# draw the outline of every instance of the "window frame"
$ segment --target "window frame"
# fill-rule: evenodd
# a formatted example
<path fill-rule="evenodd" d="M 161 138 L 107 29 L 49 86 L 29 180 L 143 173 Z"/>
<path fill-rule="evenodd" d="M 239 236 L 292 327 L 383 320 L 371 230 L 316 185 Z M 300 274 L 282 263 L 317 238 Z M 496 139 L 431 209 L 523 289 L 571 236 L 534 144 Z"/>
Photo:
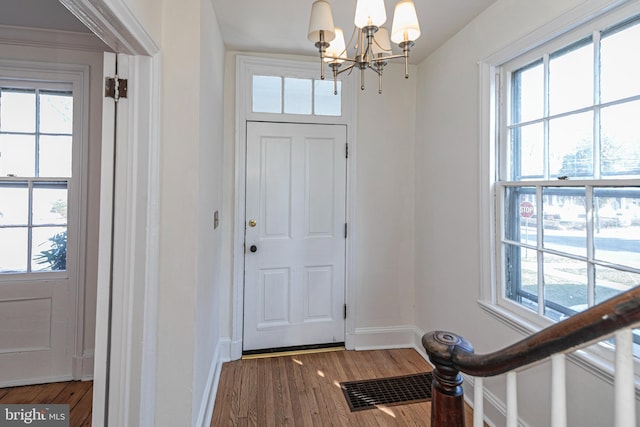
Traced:
<path fill-rule="evenodd" d="M 323 115 L 317 115 L 313 113 L 313 105 L 311 114 L 293 114 L 284 112 L 284 78 L 291 78 L 305 79 L 314 81 L 319 79 L 320 72 L 318 62 L 301 61 L 271 58 L 267 59 L 261 57 L 237 55 L 236 60 L 236 81 L 246 82 L 236 90 L 236 117 L 242 115 L 246 120 L 299 123 L 319 123 L 328 124 L 345 123 L 351 120 L 351 113 L 355 108 L 356 91 L 355 85 L 348 80 L 342 80 L 341 89 L 341 115 L 337 116 Z M 278 77 L 282 79 L 282 98 L 281 113 L 254 112 L 252 108 L 253 92 L 252 84 L 253 76 L 267 76 Z M 241 106 L 248 106 L 248 111 L 240 111 Z M 278 67 L 276 71 L 273 66 L 274 62 Z M 333 81 L 326 77 L 325 82 Z"/>
<path fill-rule="evenodd" d="M 592 35 L 597 31 L 614 28 L 640 13 L 640 5 L 635 1 L 602 1 L 587 3 L 568 12 L 494 54 L 479 61 L 479 101 L 480 169 L 479 190 L 481 195 L 479 225 L 481 280 L 479 304 L 482 309 L 500 322 L 525 335 L 529 335 L 554 324 L 553 320 L 541 316 L 504 297 L 505 281 L 501 243 L 504 230 L 504 181 L 509 150 L 502 149 L 508 131 L 507 127 L 511 96 L 507 71 L 516 70 L 530 64 L 540 57 L 540 51 L 554 52 Z M 614 353 L 612 345 L 604 341 L 569 355 L 572 361 L 613 384 Z M 567 182 L 535 179 L 514 183 L 518 186 L 553 184 L 558 187 L 587 185 L 606 186 L 640 186 L 639 179 L 571 180 Z M 640 377 L 636 375 L 636 392 L 640 392 Z M 636 358 L 636 373 L 640 367 L 640 361 Z"/>
<path fill-rule="evenodd" d="M 83 178 L 87 172 L 86 155 L 88 140 L 88 113 L 85 107 L 88 103 L 89 66 L 42 63 L 29 63 L 13 60 L 0 60 L 0 86 L 5 88 L 29 90 L 38 90 L 44 92 L 70 92 L 73 98 L 72 159 L 72 171 L 70 177 L 4 177 L 2 181 L 57 183 L 63 181 L 67 181 L 67 262 L 65 270 L 29 271 L 0 273 L 0 284 L 23 281 L 66 279 L 75 280 L 84 276 L 84 265 L 85 261 L 83 237 L 86 233 L 86 205 L 85 184 Z"/>

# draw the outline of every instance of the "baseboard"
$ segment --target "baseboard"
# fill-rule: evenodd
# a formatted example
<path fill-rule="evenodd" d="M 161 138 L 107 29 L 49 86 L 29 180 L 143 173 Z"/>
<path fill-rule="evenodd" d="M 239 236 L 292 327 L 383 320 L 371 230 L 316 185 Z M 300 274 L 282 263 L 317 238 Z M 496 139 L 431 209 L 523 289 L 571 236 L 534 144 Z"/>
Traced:
<path fill-rule="evenodd" d="M 357 328 L 354 333 L 346 335 L 346 344 L 347 348 L 351 348 L 357 350 L 368 350 L 398 348 L 411 348 L 415 347 L 416 328 L 414 326 L 400 325 L 401 326 L 374 328 Z"/>
<path fill-rule="evenodd" d="M 83 355 L 82 366 L 81 380 L 86 381 L 93 380 L 94 370 L 94 352 Z"/>
<path fill-rule="evenodd" d="M 33 378 L 26 380 L 18 380 L 12 381 L 0 382 L 0 388 L 4 388 L 15 387 L 38 384 L 42 384 L 60 382 L 73 381 L 74 379 L 70 376 L 59 376 L 47 377 Z"/>
<path fill-rule="evenodd" d="M 222 366 L 224 362 L 230 361 L 231 349 L 231 342 L 229 338 L 223 338 L 218 341 L 211 364 L 205 388 L 205 392 L 201 401 L 198 417 L 195 426 L 198 427 L 209 427 L 211 424 L 213 409 L 216 397 Z"/>
<path fill-rule="evenodd" d="M 242 340 L 238 340 L 236 341 L 230 341 L 230 360 L 237 360 L 241 359 L 242 355 L 243 348 L 242 347 Z"/>
<path fill-rule="evenodd" d="M 82 381 L 88 381 L 93 380 L 94 372 L 94 352 L 84 354 L 80 357 L 73 357 L 72 362 L 72 375 L 73 379 L 78 379 Z"/>

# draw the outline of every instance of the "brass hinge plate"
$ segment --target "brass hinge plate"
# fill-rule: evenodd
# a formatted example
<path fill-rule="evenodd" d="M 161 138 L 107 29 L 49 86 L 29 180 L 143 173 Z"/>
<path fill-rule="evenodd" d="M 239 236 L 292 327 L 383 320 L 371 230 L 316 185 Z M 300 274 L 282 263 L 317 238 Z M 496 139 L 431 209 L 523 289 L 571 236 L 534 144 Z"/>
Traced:
<path fill-rule="evenodd" d="M 128 84 L 128 79 L 120 79 L 116 76 L 114 77 L 109 77 L 105 78 L 105 97 L 113 98 L 117 102 L 121 98 L 127 98 Z"/>

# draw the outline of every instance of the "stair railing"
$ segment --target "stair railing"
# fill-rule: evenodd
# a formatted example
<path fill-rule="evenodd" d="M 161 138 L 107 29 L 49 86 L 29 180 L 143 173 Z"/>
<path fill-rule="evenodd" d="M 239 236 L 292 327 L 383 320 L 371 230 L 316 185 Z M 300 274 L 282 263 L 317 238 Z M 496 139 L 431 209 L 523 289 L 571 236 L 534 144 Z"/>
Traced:
<path fill-rule="evenodd" d="M 507 373 L 507 427 L 516 427 L 518 422 L 515 370 L 551 357 L 552 373 L 552 402 L 551 427 L 566 427 L 565 354 L 616 333 L 615 388 L 615 427 L 636 427 L 635 414 L 635 391 L 633 367 L 634 362 L 632 350 L 633 344 L 632 327 L 640 322 L 640 287 L 636 287 L 613 298 L 551 326 L 497 352 L 481 355 L 475 354 L 472 346 L 467 340 L 453 333 L 438 331 L 429 332 L 423 336 L 422 342 L 433 366 L 431 425 L 435 427 L 465 427 L 464 401 L 461 372 L 474 376 L 474 427 L 483 426 L 483 394 L 482 377 L 489 377 Z"/>

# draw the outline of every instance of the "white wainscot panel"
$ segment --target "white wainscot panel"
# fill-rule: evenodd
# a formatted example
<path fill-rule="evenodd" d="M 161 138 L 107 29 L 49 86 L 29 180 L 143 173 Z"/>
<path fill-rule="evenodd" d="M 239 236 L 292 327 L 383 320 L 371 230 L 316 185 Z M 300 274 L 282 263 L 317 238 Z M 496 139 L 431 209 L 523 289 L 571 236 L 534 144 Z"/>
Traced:
<path fill-rule="evenodd" d="M 306 151 L 305 159 L 306 181 L 306 211 L 307 233 L 308 237 L 332 237 L 334 232 L 334 211 L 335 205 L 334 194 L 335 148 L 334 139 L 309 138 L 305 141 Z"/>
<path fill-rule="evenodd" d="M 261 147 L 262 152 L 261 193 L 263 210 L 262 217 L 265 225 L 262 229 L 264 238 L 290 238 L 291 232 L 291 210 L 292 184 L 291 180 L 292 168 L 292 140 L 288 138 L 281 138 L 263 137 Z M 252 170 L 247 173 L 254 173 Z"/>
<path fill-rule="evenodd" d="M 11 300 L 0 301 L 0 353 L 9 353 L 42 350 L 50 348 L 52 304 L 51 298 L 35 298 L 33 299 Z"/>
<path fill-rule="evenodd" d="M 324 321 L 332 319 L 332 296 L 333 266 L 315 266 L 306 268 L 305 281 L 305 322 Z"/>
<path fill-rule="evenodd" d="M 290 271 L 287 267 L 282 269 L 275 269 L 261 270 L 260 275 L 260 290 L 261 312 L 258 328 L 264 328 L 288 324 L 289 320 L 290 282 Z"/>

